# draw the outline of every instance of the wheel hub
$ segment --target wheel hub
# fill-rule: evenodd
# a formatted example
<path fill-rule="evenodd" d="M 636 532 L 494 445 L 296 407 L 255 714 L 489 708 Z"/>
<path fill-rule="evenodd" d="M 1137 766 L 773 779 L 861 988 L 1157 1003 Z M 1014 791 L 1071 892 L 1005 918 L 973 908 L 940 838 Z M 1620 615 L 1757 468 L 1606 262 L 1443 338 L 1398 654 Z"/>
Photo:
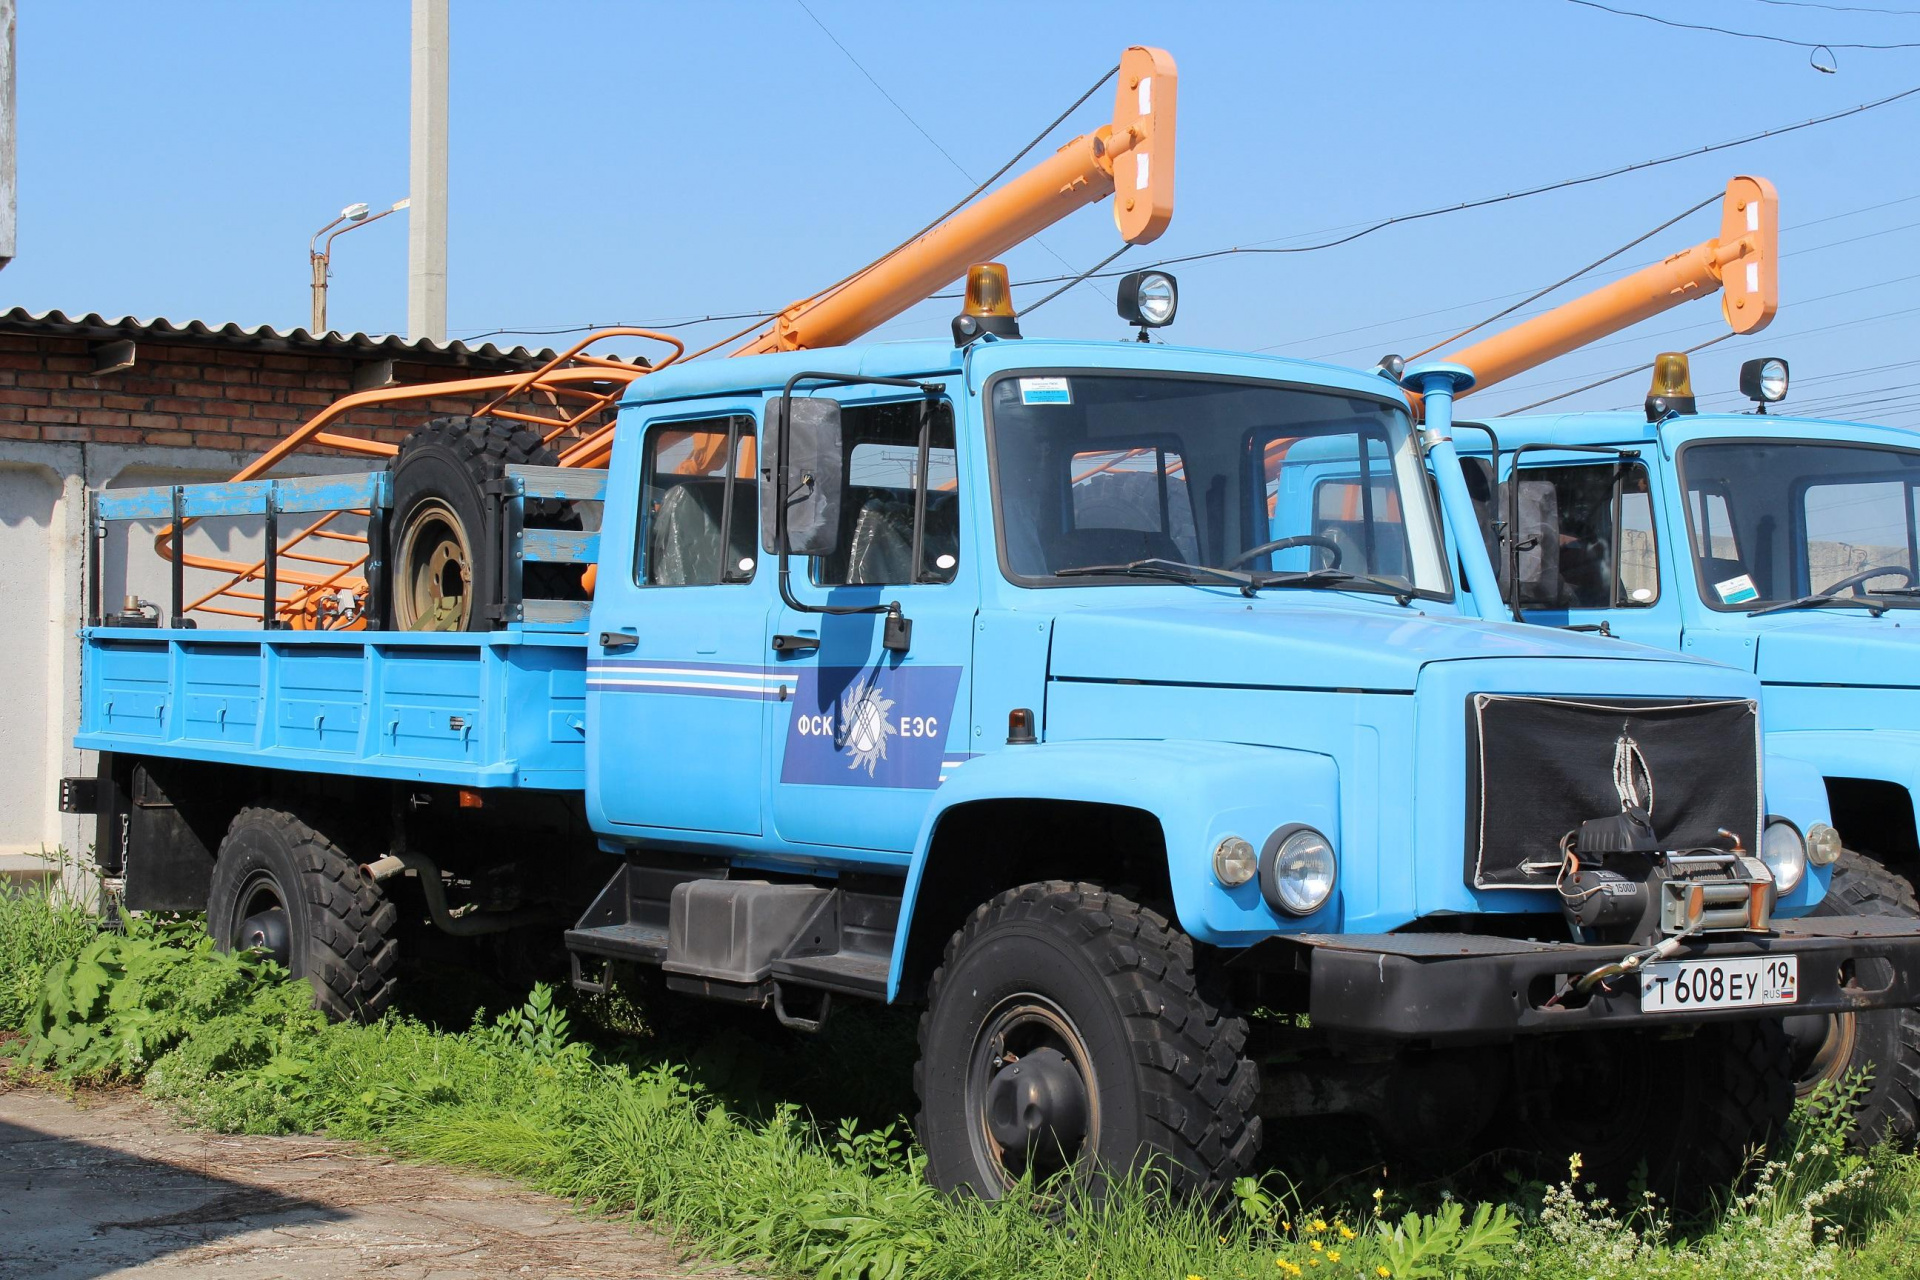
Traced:
<path fill-rule="evenodd" d="M 1791 1063 L 1796 1095 L 1804 1097 L 1823 1080 L 1842 1082 L 1848 1065 L 1852 1060 L 1858 1035 L 1858 1022 L 1854 1013 L 1804 1014 L 1783 1019 L 1782 1025 L 1791 1043 Z"/>
<path fill-rule="evenodd" d="M 230 945 L 234 951 L 262 953 L 286 970 L 291 968 L 291 920 L 278 884 L 269 875 L 257 873 L 239 895 L 239 907 L 235 914 L 238 918 L 232 929 Z"/>
<path fill-rule="evenodd" d="M 432 498 L 411 509 L 397 540 L 395 614 L 399 629 L 417 631 L 452 631 L 465 629 L 470 623 L 473 576 L 473 554 L 460 519 L 446 503 Z"/>
<path fill-rule="evenodd" d="M 1075 1066 L 1058 1049 L 1043 1047 L 999 1067 L 987 1087 L 986 1122 L 994 1141 L 1005 1151 L 1027 1153 L 1029 1158 L 1042 1152 L 1057 1152 L 1071 1158 L 1087 1137 L 1088 1105 L 1086 1085 Z"/>

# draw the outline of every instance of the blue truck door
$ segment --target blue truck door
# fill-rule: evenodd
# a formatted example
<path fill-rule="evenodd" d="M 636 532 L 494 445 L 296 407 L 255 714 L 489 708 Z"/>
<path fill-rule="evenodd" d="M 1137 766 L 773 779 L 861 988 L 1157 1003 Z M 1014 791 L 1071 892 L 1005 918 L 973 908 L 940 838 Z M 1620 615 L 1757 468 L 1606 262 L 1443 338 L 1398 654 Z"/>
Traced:
<path fill-rule="evenodd" d="M 1525 462 L 1518 474 L 1521 603 L 1527 622 L 1552 626 L 1606 626 L 1614 636 L 1671 650 L 1680 648 L 1681 612 L 1675 566 L 1685 573 L 1688 551 L 1668 536 L 1672 526 L 1661 518 L 1661 497 L 1644 461 Z M 1501 493 L 1502 519 L 1509 508 L 1504 486 Z M 1510 566 L 1500 565 L 1503 583 Z"/>
<path fill-rule="evenodd" d="M 928 431 L 926 514 L 917 573 L 912 562 L 922 403 L 891 392 L 885 400 L 844 393 L 843 452 L 847 480 L 836 554 L 791 562 L 794 598 L 809 604 L 864 605 L 897 601 L 912 624 L 911 647 L 904 655 L 882 648 L 884 618 L 879 613 L 832 615 L 796 611 L 776 602 L 770 615 L 771 672 L 777 684 L 769 735 L 775 830 L 782 841 L 883 851 L 902 863 L 911 851 L 934 790 L 968 749 L 972 632 L 978 597 L 976 567 L 962 551 L 962 519 L 952 406 L 944 400 L 934 405 Z M 771 647 L 780 634 L 818 641 L 818 647 Z"/>
<path fill-rule="evenodd" d="M 765 661 L 766 572 L 757 553 L 757 482 L 753 463 L 755 418 L 744 409 L 716 414 L 710 407 L 700 417 L 656 418 L 646 424 L 636 464 L 616 465 L 608 483 L 624 490 L 611 498 L 589 638 L 589 800 L 610 825 L 752 835 L 761 833 L 764 711 L 768 675 Z M 613 528 L 636 530 L 631 548 L 607 540 Z"/>

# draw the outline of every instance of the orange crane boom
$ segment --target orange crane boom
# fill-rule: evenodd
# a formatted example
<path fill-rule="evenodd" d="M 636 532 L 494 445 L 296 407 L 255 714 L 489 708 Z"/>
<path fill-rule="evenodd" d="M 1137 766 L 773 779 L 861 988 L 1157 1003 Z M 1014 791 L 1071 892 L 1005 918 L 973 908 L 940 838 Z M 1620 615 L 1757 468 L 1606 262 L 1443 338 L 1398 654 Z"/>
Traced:
<path fill-rule="evenodd" d="M 1778 309 L 1778 197 L 1772 184 L 1763 178 L 1742 175 L 1731 179 L 1722 202 L 1721 234 L 1619 280 L 1483 340 L 1445 354 L 1441 359 L 1468 367 L 1476 377 L 1472 391 L 1480 391 L 1545 362 L 1691 300 L 1722 291 L 1722 312 L 1734 333 L 1749 334 L 1766 327 Z"/>

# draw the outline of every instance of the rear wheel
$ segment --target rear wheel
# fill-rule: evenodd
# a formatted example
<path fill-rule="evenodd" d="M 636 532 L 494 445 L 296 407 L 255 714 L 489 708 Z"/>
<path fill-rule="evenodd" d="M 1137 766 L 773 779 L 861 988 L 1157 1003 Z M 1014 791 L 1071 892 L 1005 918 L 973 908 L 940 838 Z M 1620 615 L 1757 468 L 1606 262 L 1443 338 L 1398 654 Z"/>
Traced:
<path fill-rule="evenodd" d="M 494 501 L 486 485 L 502 478 L 508 465 L 557 466 L 559 457 L 536 433 L 499 418 L 446 417 L 431 420 L 405 438 L 391 466 L 391 509 L 388 540 L 392 558 L 390 608 L 393 628 L 410 631 L 466 631 L 496 626 L 504 579 Z M 538 564 L 528 566 L 523 584 L 529 597 L 578 598 L 578 569 Z M 578 528 L 578 517 L 557 501 L 529 501 L 524 514 L 529 527 Z"/>
<path fill-rule="evenodd" d="M 373 1019 L 386 1009 L 394 997 L 397 949 L 392 937 L 398 911 L 343 851 L 299 814 L 257 805 L 237 814 L 220 846 L 209 891 L 208 925 L 218 947 L 227 951 L 258 950 L 313 986 L 315 1005 L 334 1019 Z"/>
<path fill-rule="evenodd" d="M 1865 1149 L 1887 1136 L 1906 1148 L 1913 1145 L 1920 1120 L 1920 1009 L 1898 1008 L 1857 1013 L 1809 1014 L 1788 1018 L 1785 1025 L 1793 1044 L 1793 1068 L 1796 1093 L 1805 1098 L 1824 1082 L 1838 1088 L 1859 1071 L 1872 1073 L 1856 1112 L 1855 1143 Z M 1908 882 L 1862 854 L 1845 850 L 1836 864 L 1828 893 L 1812 914 L 1819 916 L 1873 916 L 1912 919 L 1920 916 L 1920 907 Z"/>
<path fill-rule="evenodd" d="M 1216 1196 L 1250 1164 L 1260 1142 L 1256 1067 L 1244 1054 L 1247 1026 L 1204 995 L 1195 977 L 1192 943 L 1161 915 L 1088 883 L 1044 882 L 1011 890 L 978 909 L 952 939 L 930 985 L 915 1083 L 923 1104 L 917 1125 L 933 1182 L 944 1189 L 997 1199 L 1026 1174 L 1040 1180 L 1065 1171 L 1097 1196 L 1111 1178 L 1150 1163 L 1178 1195 Z"/>

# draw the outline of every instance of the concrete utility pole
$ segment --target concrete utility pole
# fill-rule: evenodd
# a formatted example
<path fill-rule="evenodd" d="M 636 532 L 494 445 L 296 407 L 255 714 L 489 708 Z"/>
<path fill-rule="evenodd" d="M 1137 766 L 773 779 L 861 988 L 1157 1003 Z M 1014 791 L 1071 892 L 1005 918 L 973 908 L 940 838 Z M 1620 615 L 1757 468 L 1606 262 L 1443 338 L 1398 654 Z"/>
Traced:
<path fill-rule="evenodd" d="M 447 319 L 447 165 L 449 58 L 449 0 L 412 0 L 411 65 L 409 269 L 407 337 L 445 342 Z M 10 8 L 13 0 L 0 0 Z"/>
<path fill-rule="evenodd" d="M 0 74 L 0 267 L 4 267 L 16 255 L 17 202 L 15 48 L 16 0 L 0 0 Z"/>

